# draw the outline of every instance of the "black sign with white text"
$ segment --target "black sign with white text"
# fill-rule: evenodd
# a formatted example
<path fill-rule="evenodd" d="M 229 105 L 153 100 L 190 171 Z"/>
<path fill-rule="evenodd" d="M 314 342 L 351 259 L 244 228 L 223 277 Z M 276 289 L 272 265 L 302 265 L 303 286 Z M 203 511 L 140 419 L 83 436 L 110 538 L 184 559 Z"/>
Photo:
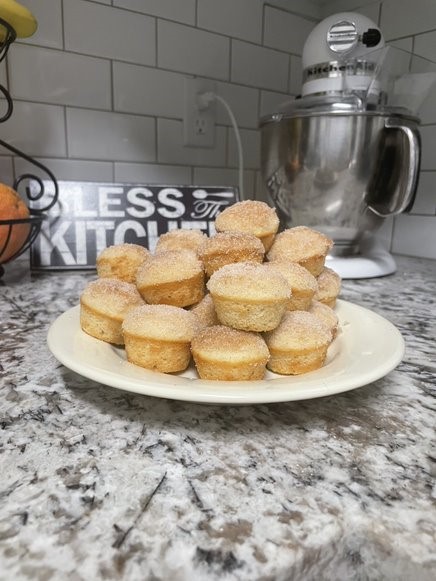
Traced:
<path fill-rule="evenodd" d="M 74 269 L 95 268 L 96 258 L 103 249 L 111 245 L 125 242 L 139 244 L 153 251 L 159 235 L 178 228 L 198 229 L 210 235 L 215 232 L 214 221 L 218 214 L 228 206 L 238 201 L 237 189 L 227 187 L 167 186 L 60 181 L 58 203 L 48 212 L 48 219 L 43 221 L 41 232 L 31 248 L 31 267 L 37 269 Z"/>

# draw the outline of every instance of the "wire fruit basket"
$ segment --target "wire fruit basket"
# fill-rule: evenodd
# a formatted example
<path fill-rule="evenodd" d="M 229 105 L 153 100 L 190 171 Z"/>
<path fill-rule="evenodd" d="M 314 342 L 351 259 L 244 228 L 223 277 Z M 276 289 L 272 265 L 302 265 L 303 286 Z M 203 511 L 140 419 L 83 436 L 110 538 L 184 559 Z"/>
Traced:
<path fill-rule="evenodd" d="M 2 265 L 12 261 L 29 249 L 39 234 L 43 221 L 47 218 L 46 212 L 57 203 L 58 195 L 58 184 L 56 178 L 50 170 L 38 161 L 23 152 L 17 148 L 0 139 L 0 145 L 19 157 L 41 170 L 54 186 L 54 193 L 45 204 L 40 203 L 46 194 L 44 181 L 39 176 L 32 173 L 26 173 L 15 179 L 12 188 L 18 192 L 19 187 L 22 183 L 26 184 L 24 188 L 27 200 L 30 204 L 38 202 L 38 207 L 28 207 L 29 216 L 0 220 L 0 277 L 5 273 Z M 16 39 L 16 33 L 9 23 L 0 18 L 0 29 L 4 38 L 0 43 L 0 62 L 4 61 L 10 46 Z M 7 121 L 13 113 L 13 102 L 8 90 L 0 84 L 0 92 L 6 105 L 6 110 L 0 117 L 0 123 Z"/>

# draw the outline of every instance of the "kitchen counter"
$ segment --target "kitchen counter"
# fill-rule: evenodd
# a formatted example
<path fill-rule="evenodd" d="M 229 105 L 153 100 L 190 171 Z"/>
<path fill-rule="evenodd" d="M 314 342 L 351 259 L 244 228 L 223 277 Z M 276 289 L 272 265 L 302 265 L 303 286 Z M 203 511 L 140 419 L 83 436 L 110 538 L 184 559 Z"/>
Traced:
<path fill-rule="evenodd" d="M 435 327 L 436 262 L 422 259 L 397 257 L 398 273 L 385 278 L 344 282 L 342 298 L 376 311 L 396 325 L 406 340 L 405 360 L 386 377 L 360 389 L 322 399 L 267 405 L 232 407 L 200 405 L 131 394 L 92 382 L 61 366 L 49 352 L 46 345 L 47 328 L 57 316 L 75 304 L 91 274 L 73 272 L 30 275 L 20 262 L 9 267 L 0 287 L 1 366 L 0 515 L 0 576 L 1 580 L 95 580 L 306 580 L 432 580 L 436 577 L 435 452 Z"/>

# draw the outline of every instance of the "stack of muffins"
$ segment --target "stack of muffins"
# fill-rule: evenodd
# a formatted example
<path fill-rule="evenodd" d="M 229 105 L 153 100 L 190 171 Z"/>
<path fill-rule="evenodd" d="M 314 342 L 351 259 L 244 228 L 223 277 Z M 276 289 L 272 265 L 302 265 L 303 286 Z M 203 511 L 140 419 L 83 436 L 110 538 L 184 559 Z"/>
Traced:
<path fill-rule="evenodd" d="M 151 370 L 169 373 L 185 371 L 193 358 L 199 377 L 203 379 L 233 381 L 264 379 L 266 369 L 279 374 L 294 375 L 308 372 L 324 366 L 328 348 L 337 334 L 338 318 L 333 309 L 340 290 L 341 280 L 335 272 L 325 266 L 326 255 L 333 245 L 332 241 L 320 232 L 303 226 L 287 229 L 278 234 L 279 222 L 275 210 L 262 202 L 248 200 L 234 204 L 219 215 L 215 221 L 216 234 L 209 237 L 197 230 L 174 230 L 159 237 L 154 254 L 139 245 L 121 244 L 107 248 L 97 258 L 97 279 L 87 286 L 81 296 L 81 327 L 87 334 L 107 342 L 125 346 L 128 361 Z"/>

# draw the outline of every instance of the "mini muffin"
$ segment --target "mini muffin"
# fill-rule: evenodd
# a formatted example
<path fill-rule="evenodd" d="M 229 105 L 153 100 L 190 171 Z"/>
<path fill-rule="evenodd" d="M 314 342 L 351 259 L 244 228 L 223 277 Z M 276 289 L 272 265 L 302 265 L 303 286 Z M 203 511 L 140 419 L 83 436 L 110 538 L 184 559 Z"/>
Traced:
<path fill-rule="evenodd" d="M 201 379 L 232 381 L 259 380 L 263 379 L 266 369 L 266 364 L 269 358 L 269 352 L 265 342 L 259 334 L 234 329 L 219 325 L 204 329 L 194 336 L 191 345 L 191 350 L 198 373 Z"/>
<path fill-rule="evenodd" d="M 124 343 L 121 327 L 124 318 L 129 309 L 145 304 L 134 284 L 114 279 L 102 278 L 89 283 L 84 290 L 80 299 L 80 322 L 82 330 L 88 334 L 103 341 L 119 345 Z"/>
<path fill-rule="evenodd" d="M 213 300 L 218 319 L 224 325 L 247 331 L 266 331 L 275 328 L 279 323 L 288 305 L 291 294 L 288 283 L 281 273 L 262 264 L 250 263 L 245 262 L 227 265 L 213 274 L 207 285 Z"/>
<path fill-rule="evenodd" d="M 317 278 L 318 288 L 314 298 L 332 308 L 334 308 L 336 301 L 341 289 L 341 278 L 336 272 L 326 266 Z"/>
<path fill-rule="evenodd" d="M 268 206 L 265 202 L 250 200 L 246 200 L 232 205 L 225 209 L 215 220 L 215 227 L 217 232 L 230 231 L 237 231 L 252 234 L 260 239 L 266 251 L 268 251 L 272 244 L 279 227 L 279 221 L 275 209 Z"/>
<path fill-rule="evenodd" d="M 339 326 L 339 321 L 338 317 L 332 308 L 325 304 L 317 300 L 313 300 L 311 305 L 308 311 L 316 316 L 327 325 L 332 334 L 332 337 L 335 338 L 337 334 Z"/>
<path fill-rule="evenodd" d="M 264 256 L 264 249 L 263 245 L 258 238 L 251 234 L 239 232 L 223 232 L 216 234 L 205 241 L 200 247 L 198 252 L 199 256 L 203 263 L 207 276 L 210 277 L 215 271 L 228 264 L 240 262 L 247 262 L 262 263 Z"/>
<path fill-rule="evenodd" d="M 322 367 L 325 361 L 328 348 L 332 340 L 332 336 L 327 326 L 315 315 L 306 311 L 288 311 L 284 316 L 279 326 L 272 331 L 263 335 L 270 352 L 270 359 L 267 366 L 273 372 L 286 375 L 294 375 L 306 373 Z"/>
<path fill-rule="evenodd" d="M 217 325 L 219 324 L 214 305 L 211 295 L 208 292 L 204 297 L 199 303 L 193 306 L 190 310 L 198 319 L 201 328 Z"/>
<path fill-rule="evenodd" d="M 193 252 L 185 250 L 176 251 L 165 250 L 151 257 L 137 272 L 136 285 L 140 293 L 146 302 L 150 304 L 164 304 L 181 307 L 189 306 L 199 302 L 204 297 L 204 271 L 201 263 Z"/>
<path fill-rule="evenodd" d="M 288 306 L 288 310 L 308 310 L 310 306 L 315 293 L 318 287 L 316 278 L 305 268 L 296 263 L 281 261 L 266 262 L 265 266 L 278 270 L 287 280 L 291 291 L 291 297 Z"/>
<path fill-rule="evenodd" d="M 192 313 L 181 308 L 167 305 L 143 305 L 128 312 L 123 322 L 122 329 L 124 337 L 126 353 L 128 361 L 145 368 L 166 373 L 184 371 L 190 363 L 190 344 L 198 325 L 196 318 Z"/>
<path fill-rule="evenodd" d="M 135 283 L 136 278 L 136 274 L 140 266 L 146 262 L 151 254 L 145 247 L 135 244 L 123 243 L 125 244 L 113 245 L 103 250 L 97 257 L 96 262 L 97 273 L 100 278 L 110 278 L 122 280 L 131 283 Z"/>
<path fill-rule="evenodd" d="M 199 246 L 208 238 L 205 234 L 199 230 L 192 230 L 176 229 L 159 236 L 156 246 L 155 251 L 157 253 L 164 250 L 190 250 L 197 253 Z"/>
<path fill-rule="evenodd" d="M 280 260 L 288 260 L 299 264 L 307 269 L 313 276 L 317 277 L 322 271 L 324 267 L 326 255 L 333 245 L 333 241 L 321 232 L 312 229 L 304 226 L 299 226 L 287 229 L 277 235 L 269 252 L 268 257 L 269 261 Z"/>

